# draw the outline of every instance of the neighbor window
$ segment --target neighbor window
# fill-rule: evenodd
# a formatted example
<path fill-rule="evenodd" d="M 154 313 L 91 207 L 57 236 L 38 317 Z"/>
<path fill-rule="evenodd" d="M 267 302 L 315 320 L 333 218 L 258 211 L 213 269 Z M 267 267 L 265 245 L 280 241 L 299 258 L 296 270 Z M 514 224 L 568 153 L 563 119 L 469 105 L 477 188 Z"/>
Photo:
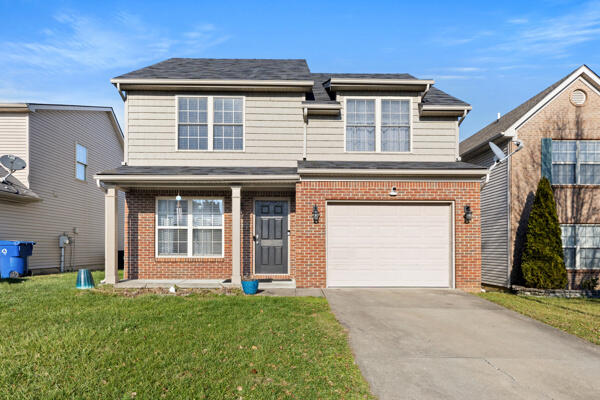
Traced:
<path fill-rule="evenodd" d="M 600 184 L 600 141 L 557 140 L 552 140 L 552 184 Z"/>
<path fill-rule="evenodd" d="M 244 116 L 243 107 L 244 100 L 240 97 L 178 97 L 178 150 L 193 150 L 238 151 L 243 150 L 243 120 Z"/>
<path fill-rule="evenodd" d="M 86 181 L 86 175 L 88 162 L 87 161 L 87 148 L 79 144 L 76 144 L 76 178 L 79 180 Z"/>
<path fill-rule="evenodd" d="M 385 152 L 410 152 L 411 148 L 410 137 L 410 99 L 359 99 L 347 98 L 346 103 L 346 151 Z"/>
<path fill-rule="evenodd" d="M 179 201 L 171 199 L 157 199 L 157 256 L 198 257 L 223 257 L 223 199 L 204 199 L 198 198 L 196 199 L 183 199 Z"/>
<path fill-rule="evenodd" d="M 600 269 L 600 225 L 561 225 L 565 265 L 570 269 Z"/>

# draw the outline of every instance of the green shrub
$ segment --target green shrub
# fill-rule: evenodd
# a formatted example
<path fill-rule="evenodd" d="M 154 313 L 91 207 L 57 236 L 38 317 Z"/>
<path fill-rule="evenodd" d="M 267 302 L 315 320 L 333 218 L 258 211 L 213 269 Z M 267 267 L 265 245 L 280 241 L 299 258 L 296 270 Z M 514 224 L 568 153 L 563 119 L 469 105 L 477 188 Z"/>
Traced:
<path fill-rule="evenodd" d="M 588 278 L 582 279 L 580 283 L 580 286 L 582 290 L 595 290 L 598 285 L 599 279 L 600 278 L 594 277 L 590 277 Z"/>
<path fill-rule="evenodd" d="M 555 201 L 550 183 L 544 176 L 539 182 L 531 212 L 529 216 L 521 269 L 526 286 L 535 288 L 552 289 L 562 289 L 566 287 L 568 282 L 563 252 L 560 226 L 557 214 Z"/>

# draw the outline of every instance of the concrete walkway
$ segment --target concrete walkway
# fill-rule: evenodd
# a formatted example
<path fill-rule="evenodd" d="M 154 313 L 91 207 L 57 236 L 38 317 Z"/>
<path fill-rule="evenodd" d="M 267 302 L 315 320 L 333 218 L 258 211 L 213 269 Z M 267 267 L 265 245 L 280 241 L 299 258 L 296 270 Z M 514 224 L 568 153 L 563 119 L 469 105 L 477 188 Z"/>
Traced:
<path fill-rule="evenodd" d="M 326 289 L 325 293 L 335 315 L 349 330 L 350 342 L 360 368 L 375 394 L 381 399 L 589 399 L 600 397 L 600 347 L 592 344 L 470 294 L 446 290 L 397 289 Z"/>

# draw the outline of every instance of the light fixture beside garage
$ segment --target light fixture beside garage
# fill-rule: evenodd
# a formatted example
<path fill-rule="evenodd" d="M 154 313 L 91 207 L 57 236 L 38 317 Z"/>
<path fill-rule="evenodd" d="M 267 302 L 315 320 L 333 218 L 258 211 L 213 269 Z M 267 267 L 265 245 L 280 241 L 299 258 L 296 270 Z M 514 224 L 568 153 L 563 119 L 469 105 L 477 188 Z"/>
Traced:
<path fill-rule="evenodd" d="M 397 196 L 398 192 L 397 193 L 397 189 L 396 187 L 392 187 L 392 189 L 389 193 L 390 196 Z"/>
<path fill-rule="evenodd" d="M 473 214 L 470 205 L 465 205 L 464 208 L 464 219 L 466 224 L 468 224 L 472 221 L 473 217 Z"/>
<path fill-rule="evenodd" d="M 318 208 L 316 204 L 315 203 L 313 209 L 312 214 L 313 222 L 316 224 L 318 224 L 320 216 L 320 214 Z"/>

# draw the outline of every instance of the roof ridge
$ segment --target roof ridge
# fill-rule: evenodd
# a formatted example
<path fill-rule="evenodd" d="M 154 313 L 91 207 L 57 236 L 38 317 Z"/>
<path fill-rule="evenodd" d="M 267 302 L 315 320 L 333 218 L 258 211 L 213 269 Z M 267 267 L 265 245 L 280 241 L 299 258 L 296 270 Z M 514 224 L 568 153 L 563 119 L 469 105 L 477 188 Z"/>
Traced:
<path fill-rule="evenodd" d="M 503 115 L 499 118 L 489 123 L 472 135 L 462 141 L 459 146 L 462 148 L 459 151 L 461 155 L 474 149 L 480 146 L 483 142 L 487 142 L 511 126 L 516 122 L 524 115 L 538 104 L 550 93 L 559 86 L 581 68 L 585 67 L 589 69 L 585 64 L 581 65 L 569 73 L 526 100 Z M 494 129 L 497 125 L 498 129 Z"/>

